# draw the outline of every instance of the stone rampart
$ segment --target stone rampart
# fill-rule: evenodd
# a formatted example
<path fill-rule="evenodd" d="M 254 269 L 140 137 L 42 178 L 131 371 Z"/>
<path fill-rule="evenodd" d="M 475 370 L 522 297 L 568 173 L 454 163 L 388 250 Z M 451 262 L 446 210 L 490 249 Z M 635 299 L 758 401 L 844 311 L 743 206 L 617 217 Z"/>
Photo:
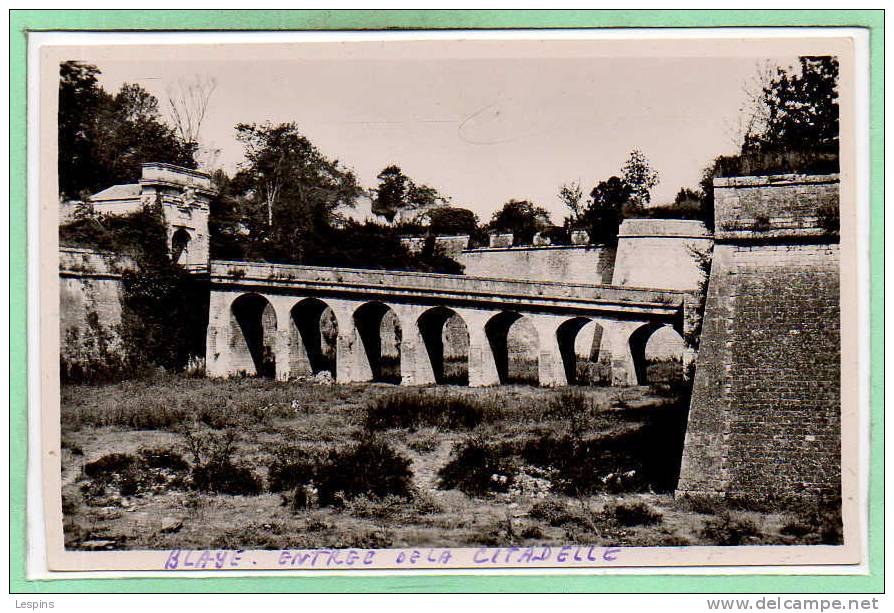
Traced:
<path fill-rule="evenodd" d="M 702 278 L 695 252 L 707 253 L 713 243 L 712 237 L 701 221 L 664 219 L 627 219 L 620 225 L 617 252 L 611 283 L 622 286 L 626 285 L 692 291 L 697 289 Z"/>
<path fill-rule="evenodd" d="M 565 281 L 574 283 L 611 284 L 615 262 L 615 249 L 598 246 L 572 245 L 574 246 L 539 246 L 482 248 L 462 251 L 455 259 L 465 267 L 464 273 L 471 276 L 508 278 L 524 280 Z"/>
<path fill-rule="evenodd" d="M 122 274 L 136 269 L 136 264 L 132 259 L 112 253 L 86 249 L 62 247 L 59 254 L 60 296 L 60 354 L 63 366 L 71 374 L 88 372 L 100 368 L 113 369 L 115 360 L 123 358 L 123 349 L 120 331 L 122 316 Z"/>
<path fill-rule="evenodd" d="M 714 495 L 750 499 L 791 499 L 809 493 L 838 493 L 840 488 L 840 328 L 839 251 L 837 235 L 820 226 L 819 219 L 838 207 L 838 176 L 807 177 L 788 175 L 784 177 L 749 177 L 715 180 L 715 220 L 717 231 L 679 484 L 678 494 Z"/>

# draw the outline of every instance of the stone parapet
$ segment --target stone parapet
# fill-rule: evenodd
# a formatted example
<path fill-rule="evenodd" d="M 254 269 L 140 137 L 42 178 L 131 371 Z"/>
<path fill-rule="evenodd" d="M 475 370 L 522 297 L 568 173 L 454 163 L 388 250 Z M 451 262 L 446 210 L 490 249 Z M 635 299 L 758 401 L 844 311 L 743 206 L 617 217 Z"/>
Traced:
<path fill-rule="evenodd" d="M 684 293 L 645 288 L 566 283 L 555 281 L 532 281 L 427 273 L 306 266 L 268 263 L 214 260 L 210 266 L 211 283 L 246 287 L 281 288 L 296 291 L 334 292 L 345 295 L 361 295 L 371 299 L 383 294 L 390 299 L 405 299 L 467 303 L 523 304 L 538 309 L 587 309 L 599 311 L 675 315 L 683 309 Z"/>
<path fill-rule="evenodd" d="M 807 236 L 820 235 L 824 229 L 823 217 L 838 216 L 840 175 L 805 175 L 787 174 L 773 176 L 718 178 L 714 180 L 715 218 L 715 230 L 725 238 L 731 237 L 729 233 L 745 232 L 760 236 L 771 232 L 786 231 L 789 237 L 803 233 Z"/>

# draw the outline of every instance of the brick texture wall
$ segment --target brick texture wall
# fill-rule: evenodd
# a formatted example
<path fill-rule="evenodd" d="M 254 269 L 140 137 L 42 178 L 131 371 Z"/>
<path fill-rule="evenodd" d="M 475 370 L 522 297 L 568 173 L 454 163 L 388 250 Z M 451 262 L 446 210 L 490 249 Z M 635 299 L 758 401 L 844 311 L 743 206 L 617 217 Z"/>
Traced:
<path fill-rule="evenodd" d="M 839 246 L 833 237 L 817 233 L 815 211 L 818 206 L 837 205 L 837 177 L 800 183 L 797 190 L 789 182 L 776 188 L 766 184 L 755 193 L 754 182 L 745 185 L 715 185 L 717 219 L 745 219 L 741 213 L 730 213 L 726 206 L 740 206 L 746 199 L 753 208 L 764 206 L 754 198 L 761 192 L 777 218 L 786 218 L 805 231 L 768 237 L 744 228 L 738 233 L 728 224 L 726 233 L 718 232 L 712 265 L 678 493 L 716 494 L 742 498 L 789 499 L 806 493 L 837 492 L 840 488 L 840 329 Z M 815 185 L 816 192 L 804 191 L 803 185 Z M 749 190 L 746 197 L 735 196 L 739 189 Z"/>

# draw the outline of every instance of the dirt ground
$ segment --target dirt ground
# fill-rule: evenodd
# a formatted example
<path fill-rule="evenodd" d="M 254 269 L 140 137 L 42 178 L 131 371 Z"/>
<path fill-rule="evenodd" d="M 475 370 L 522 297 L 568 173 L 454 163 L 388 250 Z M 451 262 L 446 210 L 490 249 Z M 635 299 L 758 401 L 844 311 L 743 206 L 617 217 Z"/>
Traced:
<path fill-rule="evenodd" d="M 62 405 L 62 476 L 66 547 L 73 549 L 224 549 L 442 547 L 585 544 L 624 546 L 675 546 L 701 544 L 803 543 L 823 538 L 809 521 L 789 514 L 727 509 L 710 501 L 674 501 L 672 474 L 678 467 L 682 433 L 679 401 L 646 388 L 579 388 L 575 402 L 586 408 L 579 417 L 561 409 L 568 392 L 524 386 L 477 389 L 436 385 L 414 393 L 386 384 L 329 385 L 248 379 L 220 380 L 162 376 L 153 379 L 98 386 L 64 386 Z M 366 408 L 385 396 L 422 393 L 429 401 L 459 397 L 489 406 L 486 418 L 472 428 L 444 428 L 425 425 L 385 429 L 378 434 L 411 465 L 412 496 L 355 496 L 327 506 L 296 505 L 292 491 L 270 491 L 270 465 L 279 449 L 305 446 L 320 452 L 341 448 L 366 436 Z M 196 490 L 188 433 L 192 430 L 215 436 L 232 432 L 231 455 L 257 477 L 260 493 L 228 494 Z M 455 446 L 478 436 L 512 461 L 511 485 L 476 495 L 442 487 L 439 471 L 456 456 Z M 605 463 L 594 463 L 593 486 L 575 494 L 555 466 L 530 461 L 532 443 L 562 434 L 593 442 L 593 454 L 603 454 Z M 128 490 L 112 468 L 100 473 L 95 462 L 116 453 L 137 457 L 145 449 L 183 459 L 184 468 L 147 468 L 138 485 Z"/>

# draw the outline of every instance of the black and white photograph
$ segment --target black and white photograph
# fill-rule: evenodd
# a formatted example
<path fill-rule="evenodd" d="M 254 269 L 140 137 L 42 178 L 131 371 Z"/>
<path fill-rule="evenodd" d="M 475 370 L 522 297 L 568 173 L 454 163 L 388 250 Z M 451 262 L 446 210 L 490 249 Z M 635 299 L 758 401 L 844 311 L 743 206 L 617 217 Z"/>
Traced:
<path fill-rule="evenodd" d="M 381 552 L 416 552 L 415 567 L 542 566 L 849 563 L 859 558 L 856 377 L 856 285 L 853 258 L 856 232 L 854 58 L 849 39 L 831 37 L 601 38 L 532 36 L 414 39 L 410 36 L 216 45 L 114 44 L 48 46 L 41 57 L 42 219 L 48 229 L 45 343 L 52 347 L 43 378 L 47 441 L 45 495 L 48 538 L 79 568 L 115 568 L 110 552 L 149 553 L 172 569 L 206 552 L 257 552 L 273 565 L 390 568 L 410 559 Z"/>

